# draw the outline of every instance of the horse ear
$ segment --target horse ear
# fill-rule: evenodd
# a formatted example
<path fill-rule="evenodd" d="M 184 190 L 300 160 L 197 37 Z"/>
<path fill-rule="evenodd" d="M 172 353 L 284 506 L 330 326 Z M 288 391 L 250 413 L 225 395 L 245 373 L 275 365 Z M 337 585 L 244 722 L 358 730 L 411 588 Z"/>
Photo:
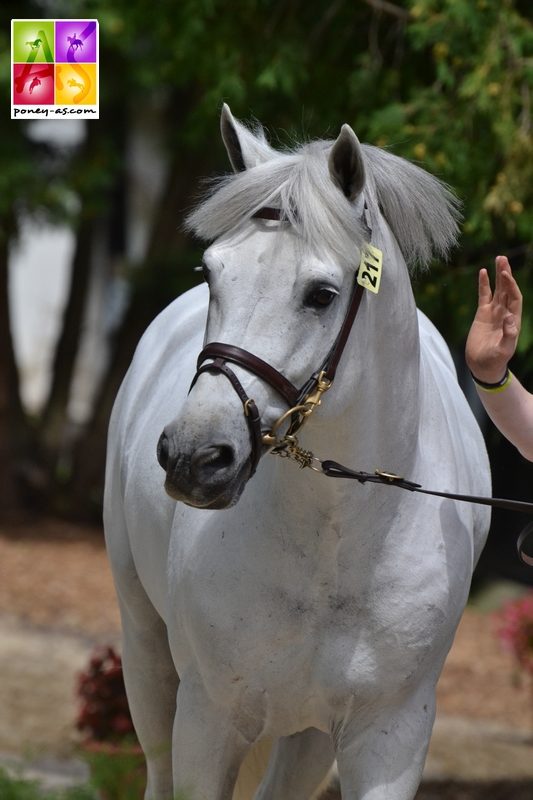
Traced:
<path fill-rule="evenodd" d="M 361 147 L 357 137 L 349 125 L 344 124 L 339 135 L 330 152 L 328 163 L 330 175 L 333 181 L 350 201 L 354 200 L 362 191 L 365 180 L 365 175 Z"/>
<path fill-rule="evenodd" d="M 232 166 L 235 172 L 240 172 L 265 162 L 275 155 L 275 151 L 269 146 L 261 129 L 256 134 L 252 132 L 234 118 L 228 105 L 224 103 L 221 114 L 220 126 L 222 138 Z"/>

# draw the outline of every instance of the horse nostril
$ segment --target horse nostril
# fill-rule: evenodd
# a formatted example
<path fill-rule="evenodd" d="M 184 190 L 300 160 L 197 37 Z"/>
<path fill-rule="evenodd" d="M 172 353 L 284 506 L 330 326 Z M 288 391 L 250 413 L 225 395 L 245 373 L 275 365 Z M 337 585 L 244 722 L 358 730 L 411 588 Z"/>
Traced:
<path fill-rule="evenodd" d="M 191 458 L 191 472 L 196 478 L 202 482 L 206 481 L 232 466 L 234 462 L 234 451 L 229 445 L 208 445 L 200 448 L 194 452 Z"/>
<path fill-rule="evenodd" d="M 160 437 L 158 442 L 157 449 L 157 458 L 160 465 L 165 471 L 167 470 L 169 457 L 169 444 L 168 439 L 165 432 L 163 432 Z"/>

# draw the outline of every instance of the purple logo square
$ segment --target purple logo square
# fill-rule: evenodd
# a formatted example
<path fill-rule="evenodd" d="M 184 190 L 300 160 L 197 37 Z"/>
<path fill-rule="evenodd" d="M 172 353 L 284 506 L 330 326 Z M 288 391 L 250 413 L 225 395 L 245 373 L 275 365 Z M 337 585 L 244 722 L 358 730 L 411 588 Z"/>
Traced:
<path fill-rule="evenodd" d="M 83 63 L 96 62 L 98 53 L 97 40 L 97 25 L 95 20 L 81 20 L 63 20 L 55 22 L 55 62 L 72 63 Z"/>

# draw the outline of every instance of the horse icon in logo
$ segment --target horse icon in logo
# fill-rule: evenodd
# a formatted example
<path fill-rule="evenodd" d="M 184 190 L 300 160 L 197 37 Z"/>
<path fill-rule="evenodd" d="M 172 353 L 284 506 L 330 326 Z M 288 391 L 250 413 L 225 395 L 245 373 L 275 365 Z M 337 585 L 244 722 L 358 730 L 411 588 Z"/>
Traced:
<path fill-rule="evenodd" d="M 43 41 L 39 38 L 37 38 L 33 41 L 28 41 L 24 44 L 31 46 L 29 47 L 33 50 L 37 50 Z"/>
<path fill-rule="evenodd" d="M 83 91 L 85 88 L 85 84 L 79 82 L 74 79 L 69 79 L 67 83 L 69 87 L 74 87 L 78 88 Z"/>
<path fill-rule="evenodd" d="M 30 96 L 33 92 L 34 88 L 41 85 L 41 81 L 38 77 L 34 77 L 30 84 L 29 89 Z"/>
<path fill-rule="evenodd" d="M 67 36 L 67 41 L 69 41 L 69 48 L 76 51 L 80 48 L 83 49 L 83 41 L 79 38 L 77 38 L 77 34 L 75 32 L 73 36 Z"/>

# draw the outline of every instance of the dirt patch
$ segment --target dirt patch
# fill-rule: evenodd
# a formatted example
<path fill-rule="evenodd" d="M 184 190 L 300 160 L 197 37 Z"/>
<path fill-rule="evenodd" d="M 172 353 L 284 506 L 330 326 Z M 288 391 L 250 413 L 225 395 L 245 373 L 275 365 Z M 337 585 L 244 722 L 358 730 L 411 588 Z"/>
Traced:
<path fill-rule="evenodd" d="M 0 753 L 22 755 L 31 759 L 40 754 L 49 752 L 64 757 L 71 754 L 75 748 L 77 739 L 74 722 L 77 711 L 75 696 L 77 674 L 84 668 L 92 646 L 90 641 L 52 631 L 30 629 L 12 620 L 0 620 Z"/>
<path fill-rule="evenodd" d="M 119 631 L 120 623 L 114 588 L 101 529 L 69 524 L 62 521 L 46 520 L 0 527 L 0 614 L 37 627 L 73 632 L 88 636 L 103 638 L 114 635 Z"/>
<path fill-rule="evenodd" d="M 77 672 L 84 666 L 95 643 L 118 643 L 120 623 L 115 595 L 101 530 L 47 520 L 0 528 L 0 742 L 0 750 L 25 755 L 43 751 L 64 755 L 72 751 L 76 738 L 73 723 L 75 712 L 74 690 Z M 427 763 L 425 780 L 416 800 L 525 800 L 533 797 L 533 749 L 530 738 L 533 731 L 531 684 L 517 681 L 517 672 L 511 656 L 503 651 L 495 635 L 495 616 L 476 604 L 466 610 L 438 686 L 438 714 Z M 329 800 L 337 800 L 340 796 L 331 792 Z"/>
<path fill-rule="evenodd" d="M 73 722 L 77 712 L 75 694 L 77 675 L 85 666 L 95 645 L 99 643 L 118 643 L 120 639 L 120 619 L 101 529 L 82 526 L 73 526 L 61 521 L 43 520 L 0 528 L 0 752 L 18 754 L 30 757 L 45 752 L 63 756 L 73 752 L 77 739 Z"/>

